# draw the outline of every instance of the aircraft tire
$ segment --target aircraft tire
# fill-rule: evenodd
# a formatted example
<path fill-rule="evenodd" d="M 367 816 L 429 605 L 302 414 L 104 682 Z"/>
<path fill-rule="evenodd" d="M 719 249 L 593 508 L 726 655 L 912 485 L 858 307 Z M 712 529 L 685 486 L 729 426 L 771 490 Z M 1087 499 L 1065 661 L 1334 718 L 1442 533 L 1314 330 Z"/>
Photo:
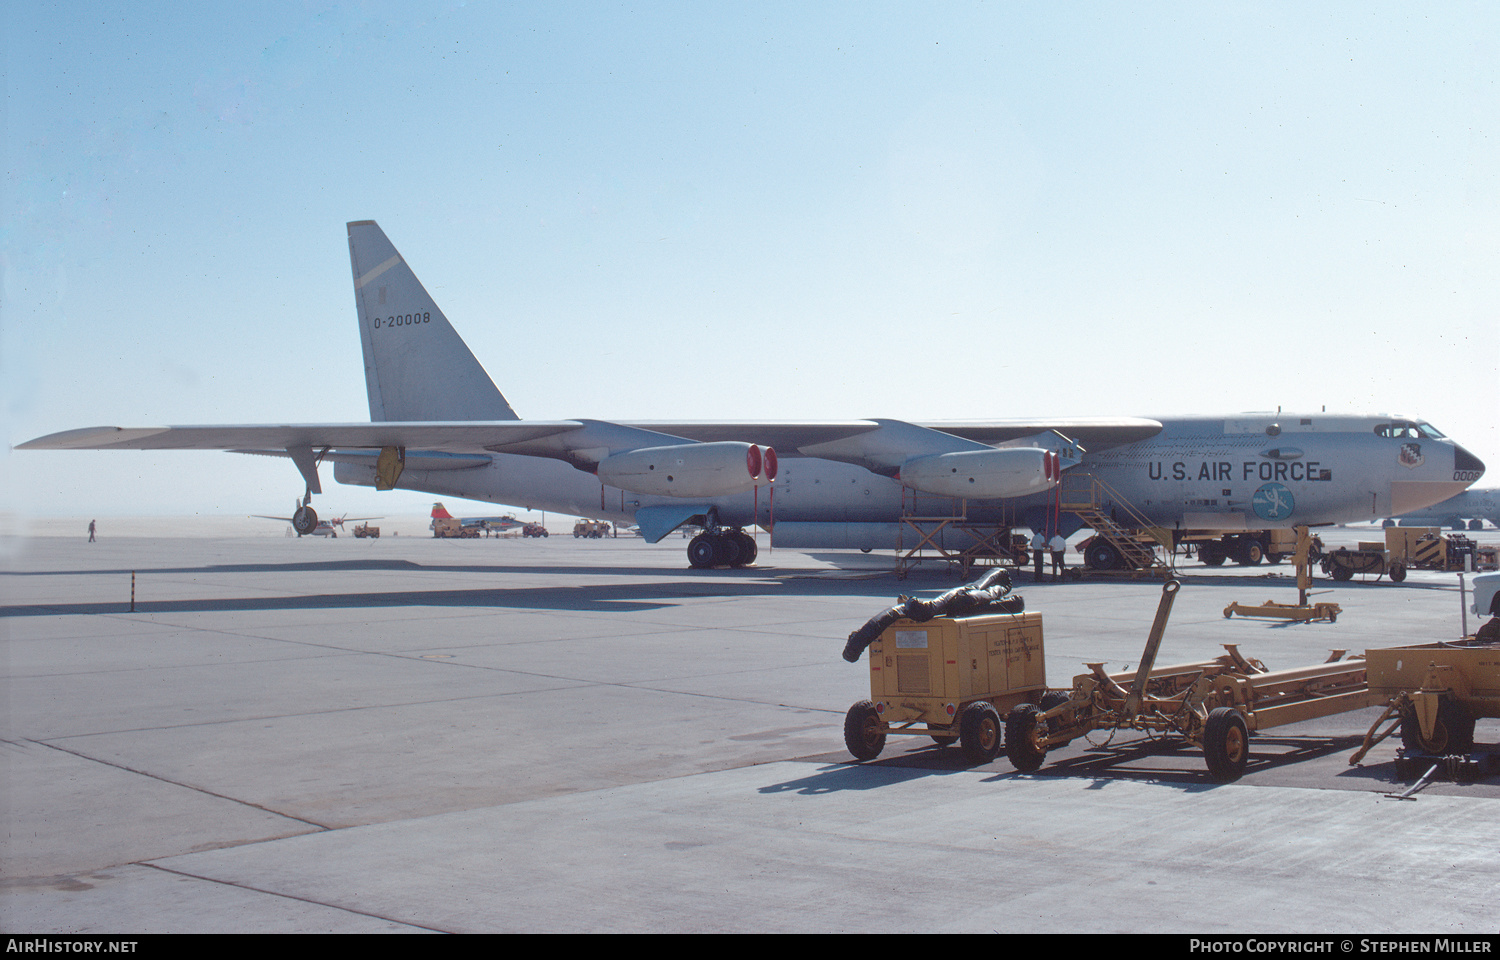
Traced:
<path fill-rule="evenodd" d="M 1115 546 L 1109 542 L 1097 539 L 1088 548 L 1086 555 L 1086 563 L 1089 568 L 1095 570 L 1112 570 L 1119 569 L 1123 564 L 1123 559 Z"/>
<path fill-rule="evenodd" d="M 690 565 L 693 569 L 708 569 L 714 566 L 718 553 L 713 540 L 708 534 L 704 533 L 696 536 L 691 540 L 687 548 L 687 554 Z"/>
<path fill-rule="evenodd" d="M 739 566 L 742 553 L 741 545 L 732 534 L 722 534 L 716 537 L 712 538 L 715 556 L 715 566 Z"/>
<path fill-rule="evenodd" d="M 758 547 L 753 537 L 742 531 L 732 535 L 739 545 L 739 558 L 736 567 L 744 567 L 754 564 L 758 555 Z"/>
<path fill-rule="evenodd" d="M 855 703 L 847 712 L 844 727 L 844 736 L 846 747 L 857 760 L 863 761 L 876 759 L 886 743 L 886 726 L 870 700 Z"/>
<path fill-rule="evenodd" d="M 299 537 L 310 533 L 317 528 L 318 520 L 315 510 L 309 506 L 300 506 L 295 510 L 291 523 Z"/>
<path fill-rule="evenodd" d="M 975 764 L 989 763 L 1000 753 L 1003 739 L 1003 724 L 998 712 L 990 702 L 981 700 L 970 704 L 964 708 L 960 718 L 960 746 L 967 760 Z"/>
<path fill-rule="evenodd" d="M 1243 715 L 1234 707 L 1219 707 L 1210 712 L 1204 727 L 1203 740 L 1205 760 L 1211 775 L 1215 781 L 1225 783 L 1237 780 L 1242 776 L 1248 762 L 1249 731 Z"/>

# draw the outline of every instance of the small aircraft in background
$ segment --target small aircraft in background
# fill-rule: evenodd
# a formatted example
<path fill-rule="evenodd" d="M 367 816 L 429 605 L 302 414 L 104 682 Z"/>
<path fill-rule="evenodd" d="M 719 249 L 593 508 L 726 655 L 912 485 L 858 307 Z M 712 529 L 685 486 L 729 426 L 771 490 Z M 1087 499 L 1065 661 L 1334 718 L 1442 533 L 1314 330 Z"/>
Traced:
<path fill-rule="evenodd" d="M 432 508 L 429 529 L 433 531 L 435 536 L 453 536 L 455 530 L 464 530 L 478 532 L 503 532 L 524 525 L 512 515 L 493 517 L 474 517 L 456 518 L 449 513 L 441 502 L 435 502 Z"/>
<path fill-rule="evenodd" d="M 346 521 L 365 521 L 382 518 L 378 517 L 350 518 L 346 516 L 327 519 L 317 519 L 313 513 L 313 525 L 307 529 L 305 522 L 299 524 L 299 514 L 302 514 L 303 507 L 299 502 L 298 513 L 291 517 L 282 517 L 263 515 L 251 515 L 256 518 L 278 520 L 291 524 L 299 538 L 305 535 L 322 536 L 337 538 L 339 529 L 341 529 Z"/>

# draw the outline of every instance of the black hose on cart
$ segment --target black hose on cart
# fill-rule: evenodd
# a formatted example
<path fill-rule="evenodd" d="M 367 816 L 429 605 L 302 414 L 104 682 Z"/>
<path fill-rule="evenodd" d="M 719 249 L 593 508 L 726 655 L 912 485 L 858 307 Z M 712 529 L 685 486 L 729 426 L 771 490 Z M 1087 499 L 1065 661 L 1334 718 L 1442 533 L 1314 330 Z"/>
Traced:
<path fill-rule="evenodd" d="M 921 624 L 939 616 L 960 617 L 980 612 L 995 613 L 1019 613 L 1024 611 L 1024 600 L 1020 595 L 1010 596 L 1012 584 L 1008 571 L 997 568 L 973 583 L 955 588 L 931 600 L 921 600 L 901 595 L 893 606 L 879 613 L 849 635 L 842 657 L 850 663 L 857 662 L 864 650 L 894 622 L 904 618 Z"/>

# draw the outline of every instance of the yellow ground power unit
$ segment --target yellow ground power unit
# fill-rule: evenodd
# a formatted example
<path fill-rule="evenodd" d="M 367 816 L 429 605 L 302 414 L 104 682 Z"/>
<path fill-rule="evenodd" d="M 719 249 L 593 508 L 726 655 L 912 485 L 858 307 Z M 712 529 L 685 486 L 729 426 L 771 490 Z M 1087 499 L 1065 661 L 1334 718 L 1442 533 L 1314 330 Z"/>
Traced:
<path fill-rule="evenodd" d="M 922 622 L 897 618 L 868 647 L 871 699 L 854 704 L 846 714 L 845 741 L 852 755 L 861 760 L 873 759 L 882 751 L 888 734 L 924 734 L 944 746 L 958 741 L 967 759 L 979 764 L 995 759 L 1002 747 L 1004 714 L 1021 702 L 1040 703 L 1046 691 L 1042 615 L 1036 612 L 937 618 Z"/>

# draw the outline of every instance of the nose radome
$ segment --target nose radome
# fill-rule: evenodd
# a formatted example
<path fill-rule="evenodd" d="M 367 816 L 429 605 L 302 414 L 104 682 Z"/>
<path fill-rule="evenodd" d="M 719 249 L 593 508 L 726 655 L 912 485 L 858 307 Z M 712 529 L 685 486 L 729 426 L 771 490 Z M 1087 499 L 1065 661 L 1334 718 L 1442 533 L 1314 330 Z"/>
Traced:
<path fill-rule="evenodd" d="M 1484 463 L 1460 445 L 1454 443 L 1454 479 L 1468 482 L 1477 481 L 1485 471 Z"/>

